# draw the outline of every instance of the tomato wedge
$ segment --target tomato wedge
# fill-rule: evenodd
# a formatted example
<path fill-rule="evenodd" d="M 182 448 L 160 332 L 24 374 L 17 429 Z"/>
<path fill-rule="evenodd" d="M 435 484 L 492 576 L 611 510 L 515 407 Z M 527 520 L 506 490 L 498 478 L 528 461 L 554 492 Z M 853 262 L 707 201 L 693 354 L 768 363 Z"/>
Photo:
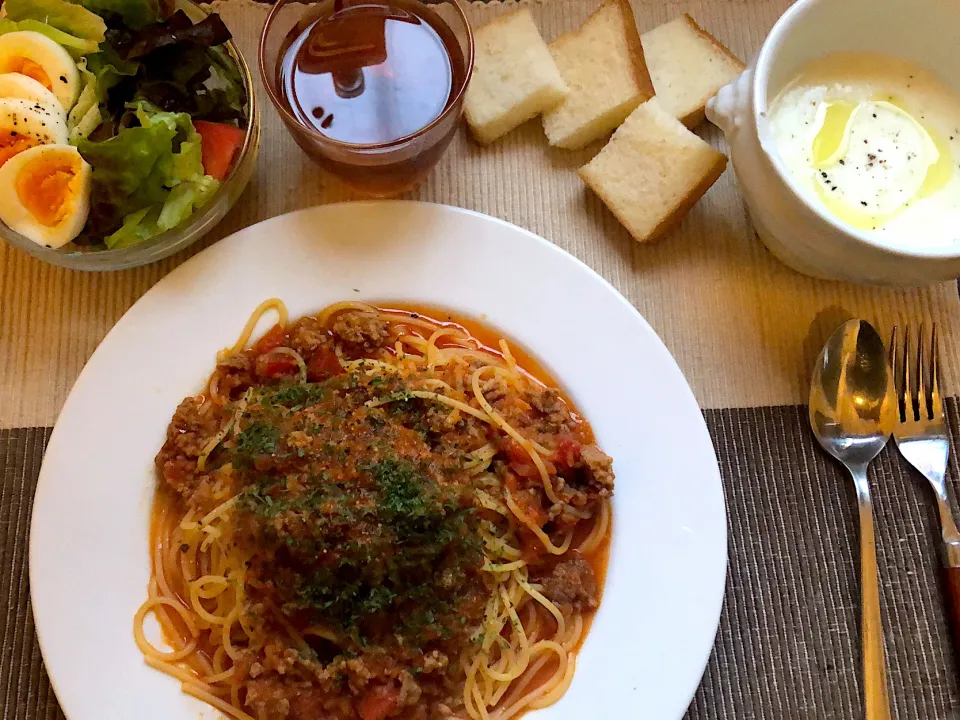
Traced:
<path fill-rule="evenodd" d="M 221 181 L 225 179 L 229 173 L 235 156 L 243 144 L 246 136 L 246 130 L 224 123 L 218 123 L 194 119 L 193 124 L 201 138 L 202 163 L 205 173 Z"/>

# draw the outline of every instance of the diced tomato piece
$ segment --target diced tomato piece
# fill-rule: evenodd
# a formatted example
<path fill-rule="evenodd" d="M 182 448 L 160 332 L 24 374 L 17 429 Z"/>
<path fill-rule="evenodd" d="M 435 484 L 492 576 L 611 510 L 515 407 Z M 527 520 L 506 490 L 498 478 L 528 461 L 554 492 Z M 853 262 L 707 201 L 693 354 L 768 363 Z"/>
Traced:
<path fill-rule="evenodd" d="M 285 344 L 286 340 L 284 329 L 278 323 L 268 331 L 254 344 L 253 348 L 254 352 L 261 355 Z"/>
<path fill-rule="evenodd" d="M 361 700 L 357 709 L 362 720 L 384 720 L 395 712 L 399 703 L 400 690 L 391 685 L 383 685 L 367 693 Z"/>
<path fill-rule="evenodd" d="M 560 437 L 552 455 L 552 460 L 559 469 L 570 469 L 575 467 L 580 461 L 581 443 L 575 439 L 572 435 L 567 434 Z"/>
<path fill-rule="evenodd" d="M 510 468 L 519 476 L 523 478 L 530 478 L 539 477 L 539 471 L 534 462 L 530 454 L 517 442 L 511 438 L 507 437 L 501 441 L 501 447 L 507 456 Z"/>
<path fill-rule="evenodd" d="M 244 142 L 246 134 L 245 130 L 232 125 L 199 120 L 194 120 L 193 124 L 201 138 L 202 163 L 205 173 L 221 181 L 227 177 L 236 154 Z"/>
<path fill-rule="evenodd" d="M 258 377 L 262 379 L 271 379 L 287 375 L 293 375 L 299 371 L 299 367 L 296 361 L 291 357 L 287 355 L 276 354 L 268 355 L 257 357 L 255 367 L 255 371 Z"/>
<path fill-rule="evenodd" d="M 334 376 L 342 374 L 345 372 L 335 352 L 320 346 L 313 354 L 307 364 L 307 374 L 309 382 L 319 382 Z"/>
<path fill-rule="evenodd" d="M 517 442 L 510 437 L 506 437 L 501 442 L 501 446 L 511 463 L 532 463 L 529 453 Z"/>
<path fill-rule="evenodd" d="M 504 483 L 519 510 L 527 520 L 539 526 L 545 524 L 549 518 L 548 513 L 542 508 L 530 491 L 520 489 L 520 484 L 516 475 L 512 472 L 507 472 Z"/>

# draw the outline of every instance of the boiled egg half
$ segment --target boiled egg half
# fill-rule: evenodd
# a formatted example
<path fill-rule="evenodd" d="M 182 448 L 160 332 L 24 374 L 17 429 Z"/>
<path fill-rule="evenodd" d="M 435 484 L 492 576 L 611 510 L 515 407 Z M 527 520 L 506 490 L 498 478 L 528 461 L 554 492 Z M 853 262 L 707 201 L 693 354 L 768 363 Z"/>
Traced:
<path fill-rule="evenodd" d="M 35 101 L 51 107 L 60 108 L 61 112 L 64 112 L 56 96 L 39 82 L 33 78 L 17 72 L 0 74 L 0 98 L 15 98 Z"/>
<path fill-rule="evenodd" d="M 75 147 L 64 144 L 36 146 L 21 152 L 8 160 L 0 169 L 0 188 L 13 190 L 0 193 L 0 220 L 13 230 L 41 245 L 50 248 L 58 248 L 76 238 L 85 225 L 89 211 L 92 174 L 91 166 L 85 162 Z"/>
<path fill-rule="evenodd" d="M 64 111 L 69 111 L 77 100 L 80 90 L 80 77 L 76 64 L 64 47 L 41 33 L 30 31 L 14 31 L 0 36 L 0 73 L 18 73 L 34 79 L 57 98 Z"/>
<path fill-rule="evenodd" d="M 66 144 L 68 136 L 67 126 L 63 114 L 58 105 L 53 106 L 34 100 L 19 98 L 0 98 L 0 166 L 19 153 L 35 146 L 50 144 Z"/>

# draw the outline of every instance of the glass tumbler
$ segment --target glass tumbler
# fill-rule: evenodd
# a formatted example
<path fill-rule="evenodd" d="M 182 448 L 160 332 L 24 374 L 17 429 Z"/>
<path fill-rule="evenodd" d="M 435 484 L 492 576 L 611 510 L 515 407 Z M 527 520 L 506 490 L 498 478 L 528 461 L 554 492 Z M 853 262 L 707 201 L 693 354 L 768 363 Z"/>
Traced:
<path fill-rule="evenodd" d="M 258 57 L 261 76 L 268 95 L 294 140 L 317 164 L 355 190 L 374 197 L 391 196 L 411 189 L 432 169 L 456 132 L 473 66 L 474 46 L 470 24 L 458 0 L 278 0 L 268 15 L 261 35 Z M 437 79 L 445 52 L 450 69 L 443 68 L 443 87 L 450 87 L 444 103 Z M 312 73 L 301 83 L 290 79 L 305 67 Z M 313 87 L 327 93 L 325 99 L 311 96 Z M 331 113 L 329 99 L 337 108 Z"/>

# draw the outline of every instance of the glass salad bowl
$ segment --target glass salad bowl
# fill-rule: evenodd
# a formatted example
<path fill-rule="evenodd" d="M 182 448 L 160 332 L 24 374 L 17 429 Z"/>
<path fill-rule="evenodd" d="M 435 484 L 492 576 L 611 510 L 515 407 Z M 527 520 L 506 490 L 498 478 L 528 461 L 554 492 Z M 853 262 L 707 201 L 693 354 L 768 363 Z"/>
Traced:
<path fill-rule="evenodd" d="M 0 237 L 9 244 L 53 265 L 84 271 L 107 271 L 125 269 L 153 263 L 188 247 L 213 229 L 237 201 L 251 178 L 256 165 L 260 138 L 260 122 L 259 111 L 249 67 L 232 39 L 223 46 L 236 63 L 246 91 L 248 107 L 246 136 L 234 159 L 230 170 L 211 199 L 195 211 L 185 222 L 135 245 L 119 248 L 87 247 L 71 243 L 55 249 L 45 247 L 17 232 L 0 222 Z M 189 0 L 176 0 L 174 7 L 185 12 L 194 22 L 200 22 L 209 12 Z"/>

